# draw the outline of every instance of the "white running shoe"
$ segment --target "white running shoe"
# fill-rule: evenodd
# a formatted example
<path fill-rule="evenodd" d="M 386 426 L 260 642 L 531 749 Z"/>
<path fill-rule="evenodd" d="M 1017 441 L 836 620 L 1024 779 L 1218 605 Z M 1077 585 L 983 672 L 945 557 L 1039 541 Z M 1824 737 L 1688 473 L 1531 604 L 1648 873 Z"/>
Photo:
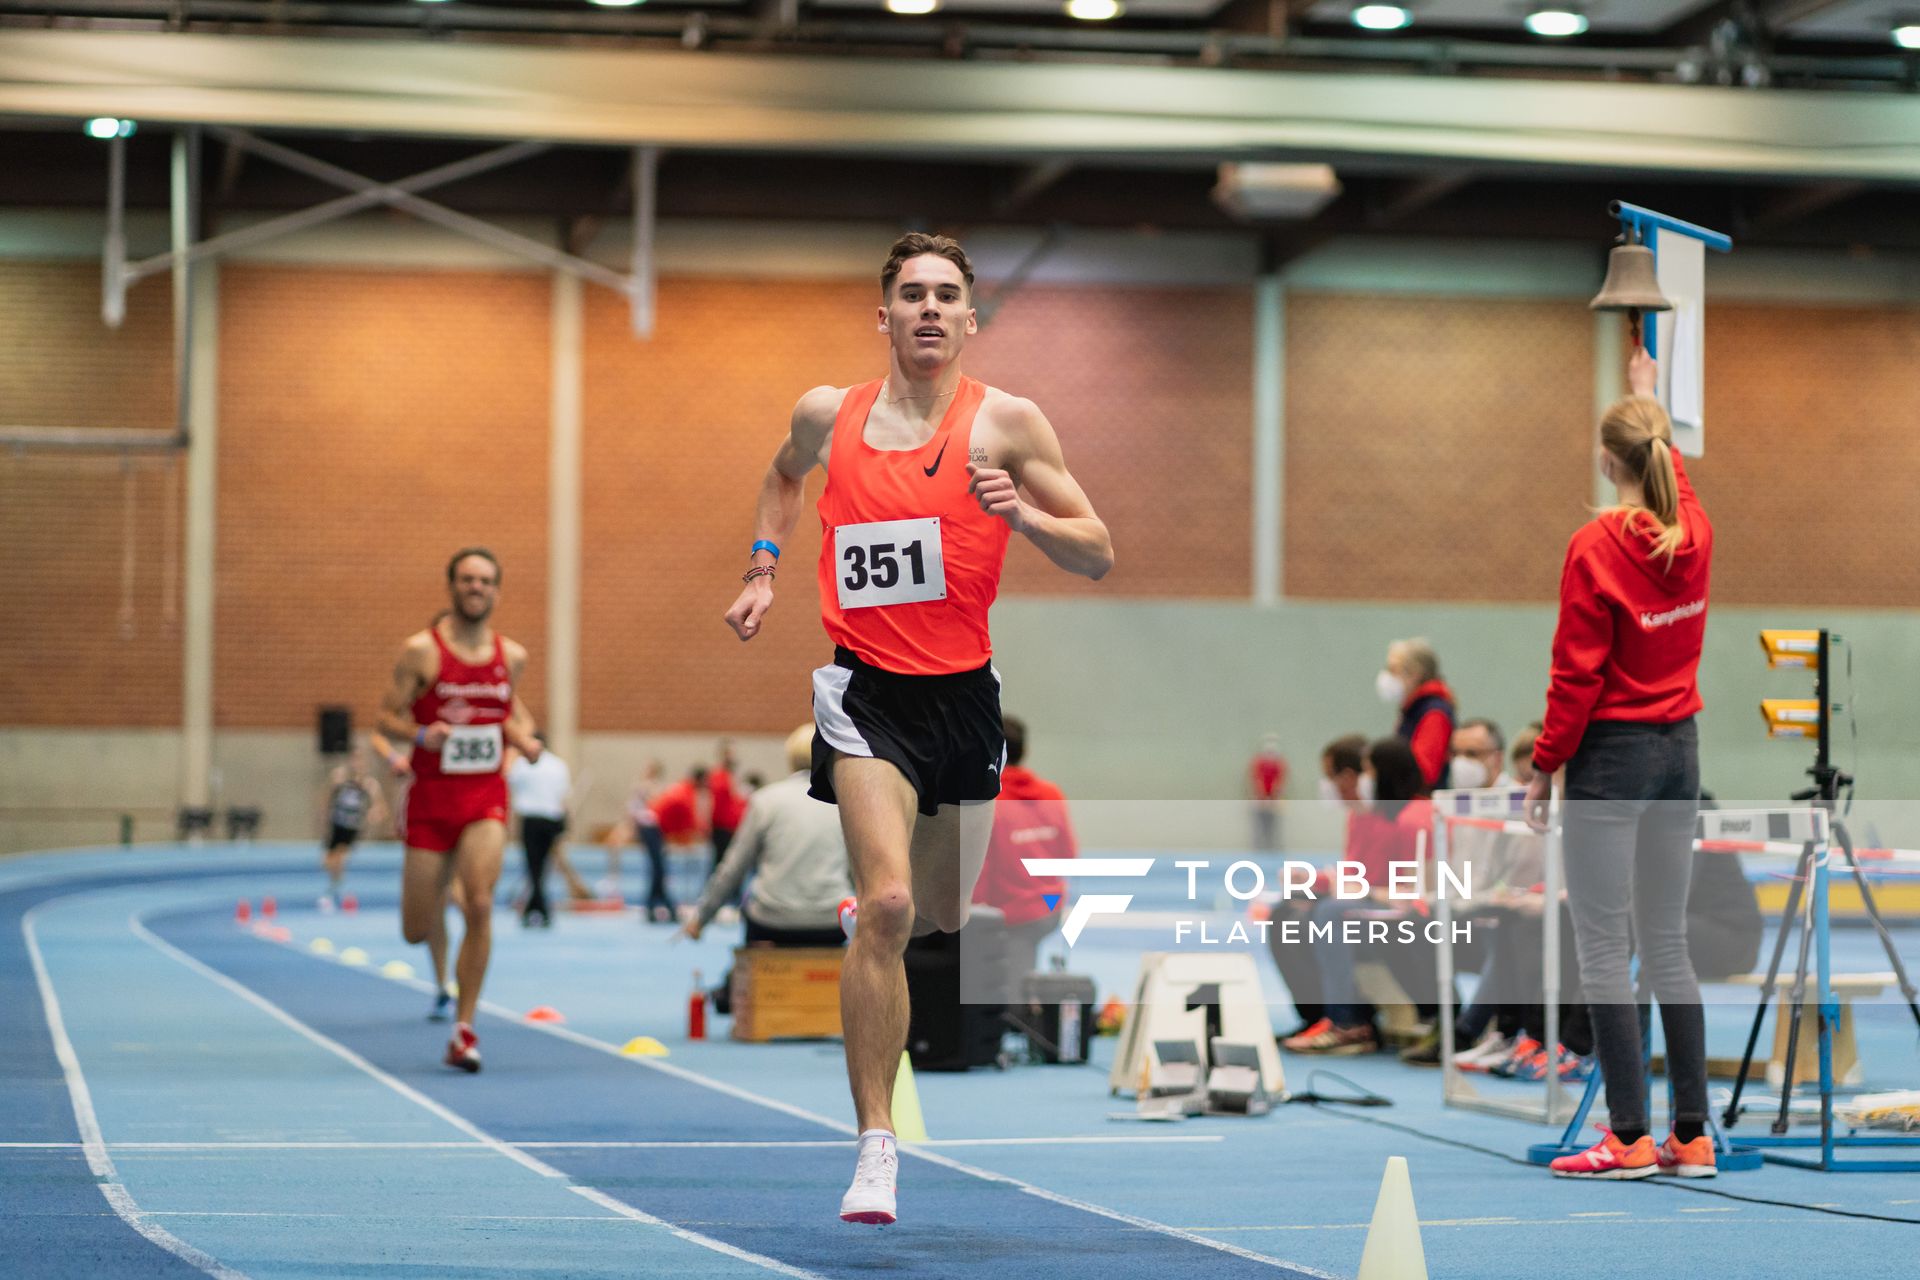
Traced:
<path fill-rule="evenodd" d="M 896 1222 L 897 1141 L 894 1134 L 883 1130 L 871 1130 L 861 1135 L 856 1170 L 851 1186 L 843 1197 L 840 1214 L 842 1221 L 874 1225 L 887 1225 Z"/>
<path fill-rule="evenodd" d="M 1472 1072 L 1487 1072 L 1490 1067 L 1503 1061 L 1510 1056 L 1515 1046 L 1514 1038 L 1501 1036 L 1497 1031 L 1492 1031 L 1471 1050 L 1454 1056 L 1454 1065 L 1457 1070 Z"/>

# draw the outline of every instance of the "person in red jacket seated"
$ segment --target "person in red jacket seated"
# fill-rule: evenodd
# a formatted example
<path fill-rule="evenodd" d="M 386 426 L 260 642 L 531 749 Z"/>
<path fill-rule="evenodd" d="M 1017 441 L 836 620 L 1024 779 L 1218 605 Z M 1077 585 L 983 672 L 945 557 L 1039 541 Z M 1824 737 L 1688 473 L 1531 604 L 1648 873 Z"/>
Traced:
<path fill-rule="evenodd" d="M 1361 864 L 1370 893 L 1367 897 L 1343 900 L 1333 895 L 1331 885 L 1316 886 L 1311 921 L 1331 928 L 1331 939 L 1314 943 L 1303 939 L 1294 946 L 1310 949 L 1318 967 L 1324 1015 L 1309 1027 L 1282 1041 L 1282 1047 L 1296 1053 L 1346 1055 L 1370 1052 L 1380 1047 L 1372 1008 L 1360 1000 L 1354 966 L 1360 958 L 1376 958 L 1372 944 L 1342 941 L 1342 927 L 1349 915 L 1405 906 L 1388 898 L 1389 864 L 1414 862 L 1421 854 L 1420 834 L 1430 828 L 1433 812 L 1430 791 L 1406 741 L 1395 736 L 1370 743 L 1365 758 L 1366 777 L 1372 779 L 1373 802 L 1353 815 L 1342 860 Z M 1378 948 L 1378 957 L 1399 975 L 1409 964 L 1423 965 L 1429 979 L 1433 971 L 1430 949 L 1388 945 Z"/>
<path fill-rule="evenodd" d="M 1446 788 L 1456 714 L 1454 694 L 1441 678 L 1438 658 L 1429 641 L 1415 638 L 1395 641 L 1388 648 L 1385 669 L 1376 676 L 1376 690 L 1383 701 L 1399 708 L 1399 718 L 1394 733 L 1410 745 L 1428 791 Z"/>
<path fill-rule="evenodd" d="M 1020 978 L 1035 969 L 1040 943 L 1057 928 L 1064 915 L 1066 882 L 1063 878 L 1032 876 L 1021 861 L 1027 858 L 1076 858 L 1077 847 L 1063 791 L 1024 766 L 1026 728 L 1021 720 L 1007 715 L 1004 720 L 1006 759 L 985 863 L 972 895 L 972 903 L 1000 911 L 1006 927 L 1004 958 L 992 1000 L 1010 1003 L 1018 998 Z"/>
<path fill-rule="evenodd" d="M 1553 776 L 1564 768 L 1562 822 L 1567 898 L 1606 1091 L 1611 1130 L 1592 1149 L 1552 1161 L 1556 1176 L 1619 1179 L 1666 1173 L 1698 1178 L 1717 1172 L 1708 1116 L 1704 1018 L 1686 931 L 1693 837 L 1700 800 L 1697 713 L 1703 708 L 1697 682 L 1708 603 L 1713 531 L 1673 443 L 1668 415 L 1655 397 L 1656 364 L 1637 346 L 1627 369 L 1632 394 L 1609 407 L 1601 419 L 1599 463 L 1620 501 L 1572 534 L 1565 557 L 1544 727 L 1535 743 L 1527 803 L 1529 823 L 1547 830 Z M 1651 988 L 1660 1006 L 1673 1100 L 1673 1132 L 1659 1149 L 1651 1139 L 1643 1070 L 1643 1040 L 1629 964 L 1638 949 L 1641 982 Z"/>

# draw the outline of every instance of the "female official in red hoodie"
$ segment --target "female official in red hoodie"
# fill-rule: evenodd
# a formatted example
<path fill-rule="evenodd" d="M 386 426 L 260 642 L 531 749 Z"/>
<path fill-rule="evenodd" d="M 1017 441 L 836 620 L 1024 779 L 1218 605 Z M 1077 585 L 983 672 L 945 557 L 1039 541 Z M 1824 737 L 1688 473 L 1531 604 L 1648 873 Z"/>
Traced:
<path fill-rule="evenodd" d="M 1665 1172 L 1699 1178 L 1715 1172 L 1707 1109 L 1704 1020 L 1686 938 L 1686 911 L 1699 792 L 1698 742 L 1694 716 L 1702 708 L 1696 678 L 1703 640 L 1713 532 L 1672 444 L 1669 417 L 1653 397 L 1655 365 L 1637 348 L 1627 374 L 1634 394 L 1613 404 L 1602 417 L 1600 465 L 1621 501 L 1573 534 L 1565 559 L 1544 729 L 1534 745 L 1528 820 L 1545 830 L 1552 775 L 1564 768 L 1562 819 L 1565 875 L 1581 970 L 1606 1087 L 1611 1130 L 1590 1150 L 1552 1162 L 1558 1176 L 1623 1179 Z M 1643 980 L 1660 1002 L 1674 1101 L 1674 1132 L 1657 1151 L 1649 1134 L 1642 1036 L 1628 962 L 1637 942 Z"/>

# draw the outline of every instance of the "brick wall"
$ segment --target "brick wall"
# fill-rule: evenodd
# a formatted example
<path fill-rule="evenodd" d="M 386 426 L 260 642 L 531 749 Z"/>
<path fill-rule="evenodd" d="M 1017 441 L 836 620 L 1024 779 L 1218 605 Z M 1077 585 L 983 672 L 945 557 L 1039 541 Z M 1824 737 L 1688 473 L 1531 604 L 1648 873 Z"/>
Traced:
<path fill-rule="evenodd" d="M 1584 519 L 1592 490 L 1592 320 L 1578 302 L 1460 300 L 1295 293 L 1288 302 L 1284 592 L 1301 598 L 1518 601 L 1554 599 L 1566 535 Z"/>
<path fill-rule="evenodd" d="M 142 454 L 125 464 L 111 455 L 0 451 L 0 649 L 7 674 L 0 678 L 0 714 L 8 723 L 146 727 L 178 724 L 181 704 L 179 610 L 177 537 L 181 492 L 178 462 L 171 454 Z M 174 423 L 170 294 L 163 280 L 130 290 L 126 319 L 118 331 L 101 324 L 98 265 L 0 261 L 0 426 L 169 429 Z M 133 552 L 131 579 L 126 576 L 130 509 Z"/>
<path fill-rule="evenodd" d="M 1920 598 L 1920 531 L 1912 489 L 1920 458 L 1920 309 L 1715 305 L 1707 329 L 1707 455 L 1689 470 L 1716 527 L 1713 597 L 1721 603 L 1866 606 L 1912 609 Z"/>
<path fill-rule="evenodd" d="M 1098 584 L 1062 573 L 1023 538 L 1010 544 L 1004 593 L 1243 598 L 1251 592 L 1252 294 L 1247 289 L 1029 288 L 1020 291 L 969 348 L 968 369 L 983 380 L 1034 399 L 1060 434 L 1068 465 L 1113 533 L 1117 566 Z"/>
<path fill-rule="evenodd" d="M 227 266 L 222 269 L 216 711 L 222 728 L 310 726 L 316 704 L 341 701 L 370 716 L 400 640 L 442 606 L 444 556 L 469 540 L 491 544 L 507 564 L 500 626 L 534 650 L 528 696 L 544 711 L 550 283 L 539 274 Z M 808 715 L 806 672 L 825 655 L 811 573 L 819 542 L 809 494 L 769 632 L 742 647 L 719 620 L 734 593 L 756 487 L 798 393 L 817 382 L 854 383 L 884 367 L 868 282 L 663 280 L 657 337 L 635 342 L 620 299 L 587 289 L 582 726 L 589 731 L 780 732 Z M 1289 299 L 1286 591 L 1301 598 L 1551 600 L 1564 534 L 1584 518 L 1591 486 L 1591 323 L 1579 304 L 1301 294 Z M 1028 286 L 969 349 L 970 372 L 1040 402 L 1060 433 L 1071 466 L 1115 531 L 1119 567 L 1097 588 L 1060 574 L 1019 541 L 1009 553 L 1007 594 L 1244 598 L 1249 588 L 1250 296 L 1244 291 Z M 1719 305 L 1709 331 L 1710 455 L 1693 469 L 1720 531 L 1715 595 L 1724 602 L 1905 606 L 1915 597 L 1920 533 L 1903 522 L 1920 414 L 1920 312 L 1892 309 Z M 122 628 L 127 478 L 114 458 L 0 452 L 0 642 L 9 654 L 2 715 L 13 725 L 176 725 L 180 702 L 177 565 L 178 460 L 147 458 L 133 473 L 133 626 Z M 166 426 L 172 414 L 167 290 L 140 286 L 118 335 L 99 326 L 93 266 L 0 263 L 0 419 L 15 423 Z"/>
<path fill-rule="evenodd" d="M 128 290 L 126 315 L 119 330 L 108 328 L 101 320 L 100 268 L 96 263 L 0 261 L 0 425 L 171 429 L 176 419 L 172 354 L 172 297 L 167 278 L 150 279 Z"/>
<path fill-rule="evenodd" d="M 743 647 L 720 620 L 738 590 L 758 487 L 799 395 L 814 384 L 847 385 L 885 372 L 886 348 L 873 323 L 878 290 L 868 283 L 676 279 L 661 282 L 657 334 L 647 343 L 632 340 L 624 302 L 600 290 L 588 291 L 582 671 L 582 728 L 678 731 L 723 724 L 741 731 L 781 732 L 809 716 L 807 672 L 828 656 L 812 573 L 819 547 L 816 476 L 796 535 L 783 549 L 784 573 L 768 630 Z M 968 348 L 968 372 L 1040 404 L 1060 434 L 1070 467 L 1116 534 L 1117 570 L 1097 587 L 1059 572 L 1022 539 L 1011 546 L 1003 589 L 1010 594 L 1100 592 L 1122 595 L 1245 596 L 1250 568 L 1250 296 L 1246 291 L 1029 287 L 1021 291 Z"/>
<path fill-rule="evenodd" d="M 444 561 L 459 545 L 486 544 L 501 558 L 505 575 L 496 625 L 534 651 L 523 692 L 538 715 L 543 703 L 547 575 L 550 284 L 543 274 L 361 271 L 228 266 L 222 271 L 215 712 L 219 727 L 308 726 L 320 703 L 350 704 L 363 725 L 375 708 L 403 639 L 446 605 Z"/>

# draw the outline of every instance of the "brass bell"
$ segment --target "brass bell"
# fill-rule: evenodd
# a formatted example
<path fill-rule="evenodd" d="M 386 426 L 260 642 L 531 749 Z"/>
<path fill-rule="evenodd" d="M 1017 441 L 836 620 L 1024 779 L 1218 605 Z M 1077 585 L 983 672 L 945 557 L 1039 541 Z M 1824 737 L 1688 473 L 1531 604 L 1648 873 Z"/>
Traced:
<path fill-rule="evenodd" d="M 1600 291 L 1589 304 L 1590 310 L 1615 312 L 1670 311 L 1673 305 L 1661 294 L 1656 277 L 1654 253 L 1643 244 L 1622 243 L 1615 246 L 1610 252 L 1607 276 Z"/>

